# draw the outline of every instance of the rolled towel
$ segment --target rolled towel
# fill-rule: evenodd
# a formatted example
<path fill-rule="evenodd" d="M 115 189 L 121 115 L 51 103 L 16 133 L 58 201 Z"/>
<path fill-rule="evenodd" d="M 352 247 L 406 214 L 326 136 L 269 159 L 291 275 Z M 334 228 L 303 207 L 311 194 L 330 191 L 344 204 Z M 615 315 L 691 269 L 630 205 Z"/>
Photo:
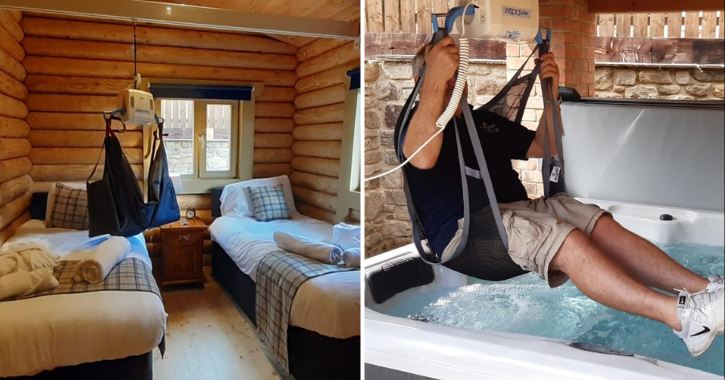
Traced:
<path fill-rule="evenodd" d="M 0 300 L 15 297 L 20 297 L 52 289 L 59 285 L 58 281 L 53 275 L 53 268 L 43 268 L 32 271 L 19 271 L 0 277 Z"/>
<path fill-rule="evenodd" d="M 342 250 L 338 247 L 327 243 L 316 241 L 299 236 L 283 232 L 278 231 L 274 233 L 274 240 L 280 248 L 327 264 L 337 264 L 341 261 Z"/>
<path fill-rule="evenodd" d="M 120 237 L 111 237 L 93 249 L 89 251 L 85 258 L 78 263 L 74 272 L 74 282 L 85 281 L 92 284 L 96 284 L 102 282 L 115 265 L 126 258 L 130 251 L 130 243 L 126 238 Z"/>
<path fill-rule="evenodd" d="M 43 268 L 56 268 L 59 264 L 59 256 L 51 254 L 43 249 L 35 248 L 24 250 L 16 253 L 0 254 L 0 276 L 20 271 L 31 271 Z"/>
<path fill-rule="evenodd" d="M 360 248 L 360 226 L 351 225 L 342 222 L 333 226 L 333 231 L 332 244 L 340 247 L 343 251 L 352 248 Z"/>
<path fill-rule="evenodd" d="M 361 259 L 361 255 L 360 248 L 351 248 L 343 251 L 342 256 L 342 260 L 347 267 L 351 267 L 360 268 Z"/>

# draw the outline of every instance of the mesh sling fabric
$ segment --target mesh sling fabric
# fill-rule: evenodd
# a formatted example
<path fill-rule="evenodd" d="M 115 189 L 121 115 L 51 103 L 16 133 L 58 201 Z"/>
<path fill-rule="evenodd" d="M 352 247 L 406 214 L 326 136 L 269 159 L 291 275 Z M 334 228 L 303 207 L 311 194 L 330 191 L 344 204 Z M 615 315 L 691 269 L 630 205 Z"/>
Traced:
<path fill-rule="evenodd" d="M 461 101 L 466 126 L 461 126 L 454 120 L 463 192 L 464 223 L 461 241 L 448 261 L 442 263 L 439 256 L 428 246 L 424 227 L 413 203 L 406 175 L 407 168 L 403 168 L 403 183 L 410 217 L 413 222 L 413 240 L 420 255 L 425 261 L 435 264 L 442 264 L 455 271 L 484 280 L 499 281 L 518 276 L 527 272 L 513 262 L 508 253 L 508 239 L 502 224 L 495 196 L 476 129 L 465 96 Z M 530 74 L 522 75 L 523 69 L 528 61 L 537 51 L 544 52 L 548 46 L 539 41 L 538 46 L 502 90 L 493 99 L 482 107 L 517 123 L 521 122 L 528 98 L 539 73 L 538 65 Z M 419 72 L 419 78 L 396 123 L 395 136 L 395 145 L 400 163 L 405 160 L 402 151 L 411 110 L 424 80 L 425 66 Z M 480 211 L 470 213 L 467 176 L 482 180 L 491 204 Z M 475 170 L 467 166 L 464 160 L 461 147 L 466 143 L 471 145 L 474 150 L 479 170 Z M 471 141 L 461 141 L 459 128 L 467 127 Z M 564 160 L 551 162 L 545 159 L 545 165 L 562 165 Z M 563 169 L 558 181 L 563 185 Z M 545 154 L 549 155 L 547 138 Z M 544 185 L 548 189 L 548 173 Z M 562 148 L 558 145 L 559 153 Z"/>

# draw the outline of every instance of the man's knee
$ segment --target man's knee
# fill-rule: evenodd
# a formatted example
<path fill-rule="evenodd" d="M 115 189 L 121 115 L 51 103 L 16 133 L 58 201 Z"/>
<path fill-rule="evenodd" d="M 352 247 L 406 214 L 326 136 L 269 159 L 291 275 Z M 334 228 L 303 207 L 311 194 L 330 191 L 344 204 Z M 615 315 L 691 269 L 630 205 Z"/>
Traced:
<path fill-rule="evenodd" d="M 626 231 L 612 216 L 608 214 L 604 214 L 597 220 L 593 229 L 592 228 L 591 237 L 594 241 L 599 238 L 611 238 L 622 232 Z"/>
<path fill-rule="evenodd" d="M 586 253 L 592 245 L 592 243 L 583 231 L 574 228 L 566 237 L 552 260 L 550 264 L 550 269 L 562 271 L 566 273 L 568 267 L 570 267 L 572 262 L 576 260 L 581 255 Z"/>

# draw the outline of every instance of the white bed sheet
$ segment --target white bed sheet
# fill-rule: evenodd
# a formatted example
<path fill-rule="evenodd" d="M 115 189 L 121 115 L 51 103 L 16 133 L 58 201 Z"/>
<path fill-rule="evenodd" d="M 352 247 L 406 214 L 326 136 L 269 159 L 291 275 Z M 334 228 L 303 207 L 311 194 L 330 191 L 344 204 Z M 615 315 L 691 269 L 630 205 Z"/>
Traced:
<path fill-rule="evenodd" d="M 301 285 L 293 301 L 289 325 L 300 327 L 333 338 L 344 339 L 360 335 L 360 271 L 337 272 L 312 278 Z M 223 216 L 215 220 L 209 228 L 211 239 L 219 244 L 232 259 L 241 271 L 256 281 L 257 266 L 264 255 L 280 249 L 273 240 L 274 231 L 281 231 L 302 236 L 307 238 L 332 243 L 332 224 L 298 214 L 290 220 L 279 220 L 271 222 L 259 222 L 251 218 L 231 216 Z"/>
<path fill-rule="evenodd" d="M 15 301 L 0 302 L 0 377 L 30 375 L 53 368 L 103 360 L 109 360 L 143 354 L 152 350 L 160 343 L 166 328 L 166 313 L 161 299 L 154 294 L 146 292 L 114 291 L 104 291 L 46 296 Z M 42 221 L 30 220 L 20 227 L 17 233 L 0 248 L 0 253 L 26 246 L 41 246 L 61 256 L 62 260 L 77 259 L 80 254 L 75 251 L 92 248 L 109 237 L 88 238 L 88 231 L 65 230 L 45 227 Z M 142 234 L 129 238 L 131 245 L 131 257 L 138 257 L 151 268 L 151 263 Z"/>

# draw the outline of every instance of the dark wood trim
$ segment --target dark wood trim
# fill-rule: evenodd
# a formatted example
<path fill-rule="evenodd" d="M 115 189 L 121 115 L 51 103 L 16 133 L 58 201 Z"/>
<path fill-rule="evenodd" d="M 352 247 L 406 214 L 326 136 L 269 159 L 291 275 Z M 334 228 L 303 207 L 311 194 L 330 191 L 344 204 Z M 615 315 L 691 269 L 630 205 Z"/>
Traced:
<path fill-rule="evenodd" d="M 679 0 L 589 0 L 589 13 L 635 13 L 656 12 L 709 11 L 723 10 L 724 6 L 722 0 L 689 0 L 685 1 Z"/>
<path fill-rule="evenodd" d="M 398 56 L 407 55 L 415 55 L 420 48 L 426 43 L 430 41 L 430 34 L 402 33 L 365 33 L 365 59 L 373 59 L 377 56 L 381 56 L 394 55 Z M 470 52 L 469 57 L 475 59 L 506 60 L 506 43 L 497 41 L 469 39 Z M 458 42 L 458 36 L 454 34 L 453 38 Z"/>
<path fill-rule="evenodd" d="M 595 44 L 595 62 L 645 63 L 658 64 L 725 64 L 725 48 L 721 39 L 668 38 L 631 38 L 597 37 Z"/>

